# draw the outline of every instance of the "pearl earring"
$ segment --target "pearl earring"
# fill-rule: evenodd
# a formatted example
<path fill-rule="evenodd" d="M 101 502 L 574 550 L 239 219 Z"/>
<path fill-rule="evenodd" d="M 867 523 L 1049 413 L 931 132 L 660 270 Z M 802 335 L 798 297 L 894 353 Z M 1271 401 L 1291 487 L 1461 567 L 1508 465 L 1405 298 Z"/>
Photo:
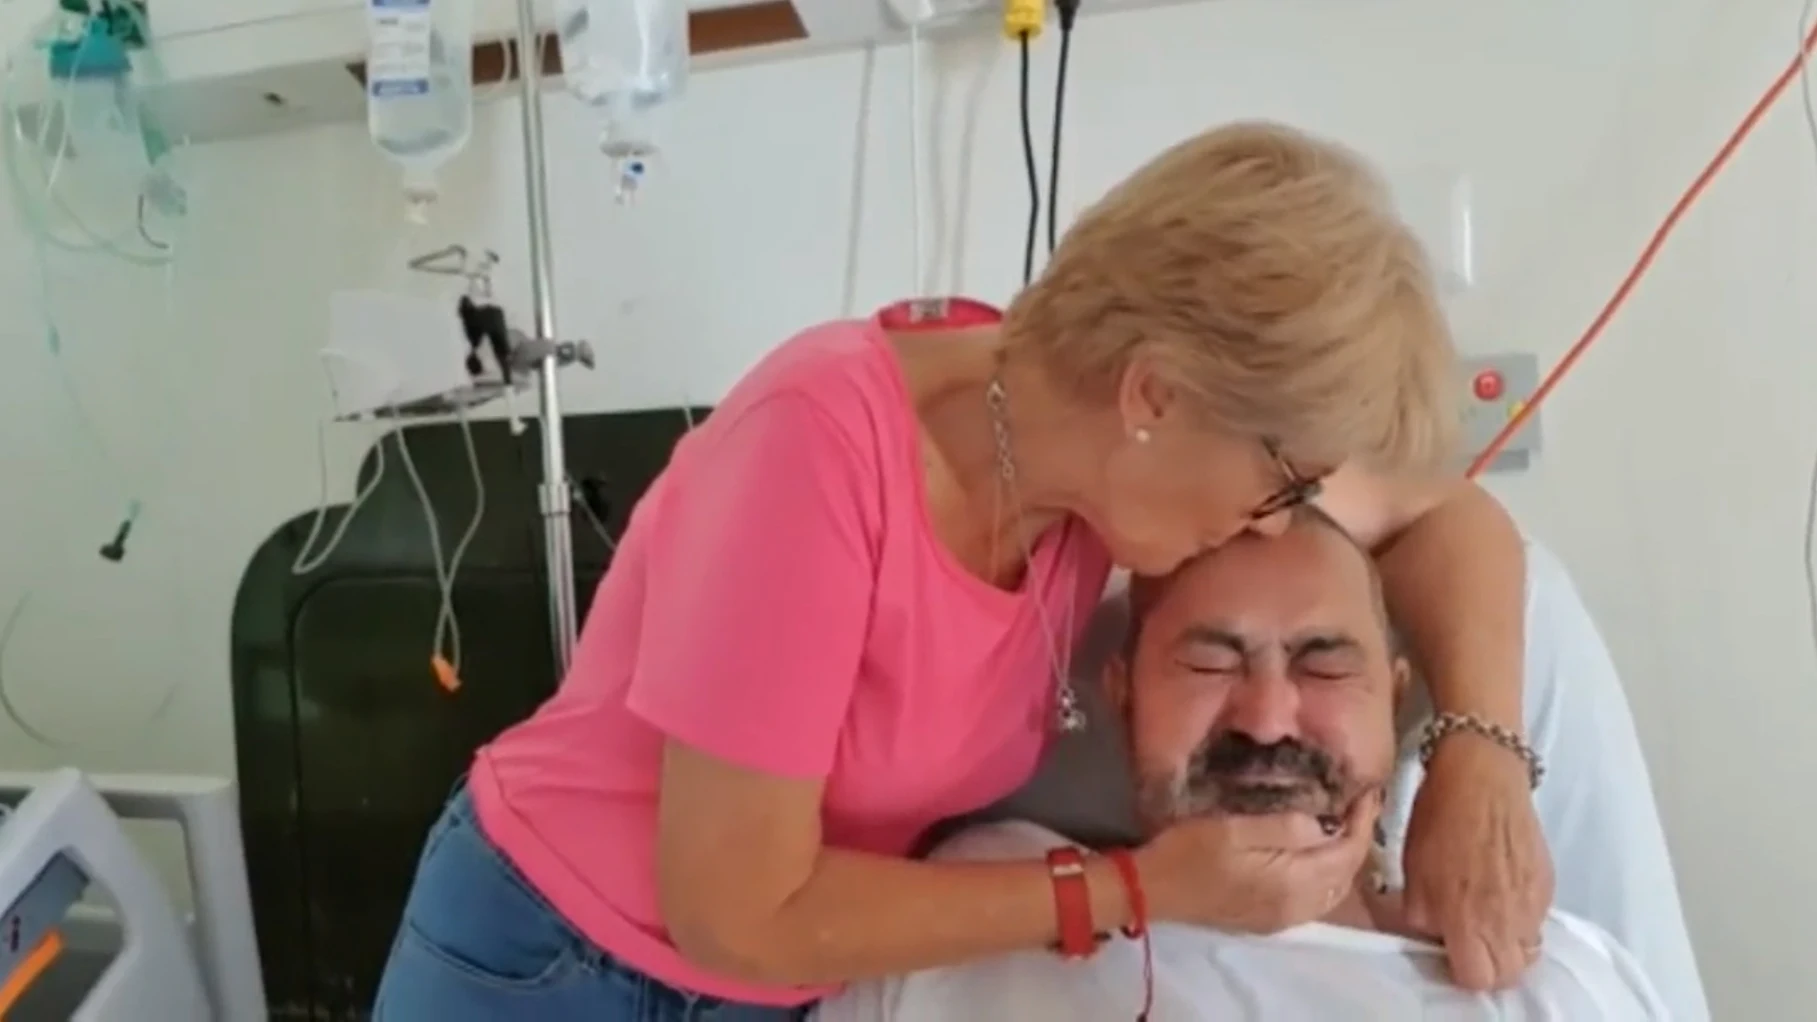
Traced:
<path fill-rule="evenodd" d="M 1132 437 L 1138 443 L 1148 443 L 1151 438 L 1151 433 L 1145 428 L 1138 428 L 1133 431 Z"/>

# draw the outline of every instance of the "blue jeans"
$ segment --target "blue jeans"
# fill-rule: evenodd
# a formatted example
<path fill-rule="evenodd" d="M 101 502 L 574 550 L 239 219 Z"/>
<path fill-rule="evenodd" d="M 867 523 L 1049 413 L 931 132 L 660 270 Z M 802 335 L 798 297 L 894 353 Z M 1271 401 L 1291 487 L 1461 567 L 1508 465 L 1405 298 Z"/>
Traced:
<path fill-rule="evenodd" d="M 807 1010 L 735 1004 L 674 989 L 619 962 L 584 939 L 531 886 L 479 829 L 469 794 L 458 790 L 430 833 L 377 996 L 372 1022 L 771 1022 L 801 1022 Z"/>

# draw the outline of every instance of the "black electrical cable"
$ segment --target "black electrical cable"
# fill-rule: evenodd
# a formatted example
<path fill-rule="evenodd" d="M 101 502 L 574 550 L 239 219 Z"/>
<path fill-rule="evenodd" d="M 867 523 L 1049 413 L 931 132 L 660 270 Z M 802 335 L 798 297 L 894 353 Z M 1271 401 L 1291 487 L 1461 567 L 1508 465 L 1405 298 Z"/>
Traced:
<path fill-rule="evenodd" d="M 1025 286 L 1032 281 L 1036 248 L 1042 209 L 1039 173 L 1037 167 L 1030 108 L 1031 96 L 1031 73 L 1030 38 L 1025 32 L 1019 38 L 1020 68 L 1020 121 L 1030 199 L 1030 208 L 1025 243 L 1023 282 Z"/>
<path fill-rule="evenodd" d="M 1057 246 L 1058 228 L 1058 203 L 1061 162 L 1063 117 L 1065 106 L 1068 68 L 1074 21 L 1079 5 L 1079 0 L 1057 0 L 1060 28 L 1060 45 L 1057 64 L 1047 205 L 1047 249 L 1050 256 Z"/>

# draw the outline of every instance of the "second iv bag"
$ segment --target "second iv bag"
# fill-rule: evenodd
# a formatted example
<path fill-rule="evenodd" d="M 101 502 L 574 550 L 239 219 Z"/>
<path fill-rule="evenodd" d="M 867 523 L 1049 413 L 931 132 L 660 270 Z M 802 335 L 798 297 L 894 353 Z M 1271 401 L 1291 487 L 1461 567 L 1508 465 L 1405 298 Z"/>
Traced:
<path fill-rule="evenodd" d="M 600 151 L 612 162 L 617 176 L 617 195 L 621 202 L 631 199 L 657 149 L 648 123 L 651 110 L 679 96 L 686 86 L 690 53 L 688 4 L 683 0 L 557 0 L 557 27 L 567 89 L 596 113 L 601 123 Z"/>
<path fill-rule="evenodd" d="M 370 46 L 367 67 L 368 125 L 373 144 L 401 167 L 410 220 L 423 224 L 438 195 L 437 176 L 442 167 L 464 148 L 471 136 L 473 113 L 472 49 L 474 27 L 473 0 L 367 0 Z"/>

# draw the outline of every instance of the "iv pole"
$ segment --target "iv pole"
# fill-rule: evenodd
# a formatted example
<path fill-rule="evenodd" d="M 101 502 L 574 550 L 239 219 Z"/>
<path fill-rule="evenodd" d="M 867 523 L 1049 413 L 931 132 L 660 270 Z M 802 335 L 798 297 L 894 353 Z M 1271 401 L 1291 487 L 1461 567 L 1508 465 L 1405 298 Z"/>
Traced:
<path fill-rule="evenodd" d="M 577 611 L 573 551 L 571 494 L 566 466 L 564 427 L 558 381 L 559 362 L 553 350 L 541 360 L 538 370 L 538 408 L 543 478 L 539 493 L 544 530 L 544 551 L 548 577 L 553 647 L 558 676 L 565 677 L 577 633 Z M 553 265 L 541 88 L 543 47 L 536 24 L 533 0 L 517 0 L 517 46 L 529 230 L 529 268 L 532 299 L 535 311 L 535 336 L 552 343 L 557 340 L 552 273 Z"/>

